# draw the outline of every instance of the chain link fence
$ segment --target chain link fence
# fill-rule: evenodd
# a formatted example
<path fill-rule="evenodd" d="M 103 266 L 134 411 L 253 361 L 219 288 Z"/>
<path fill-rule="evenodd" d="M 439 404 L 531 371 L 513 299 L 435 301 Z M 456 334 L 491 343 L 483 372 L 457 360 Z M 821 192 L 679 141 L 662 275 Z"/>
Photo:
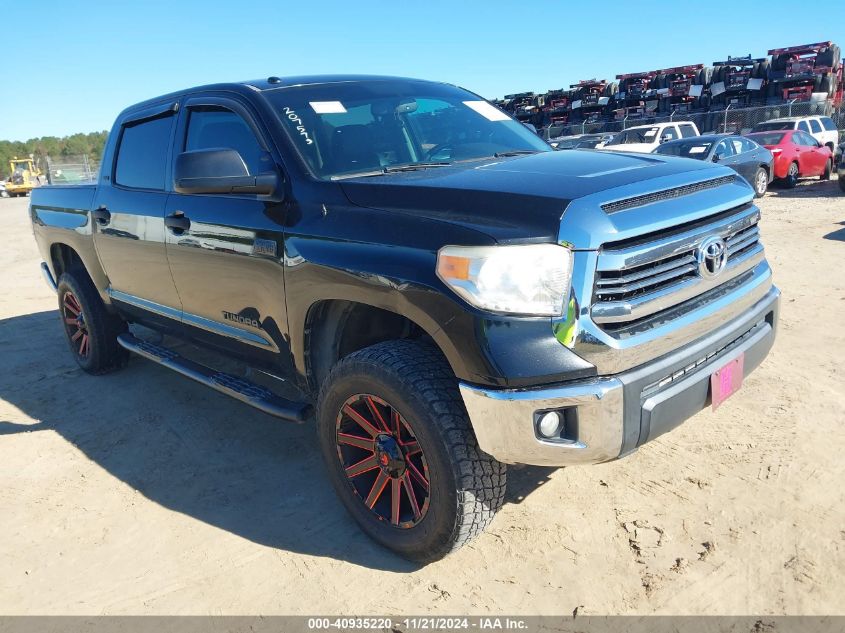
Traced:
<path fill-rule="evenodd" d="M 758 123 L 776 118 L 797 116 L 820 115 L 829 116 L 836 123 L 842 142 L 845 131 L 845 103 L 835 109 L 830 101 L 822 102 L 795 101 L 788 103 L 746 108 L 734 108 L 729 106 L 723 110 L 697 113 L 674 113 L 664 116 L 627 117 L 620 120 L 566 125 L 554 130 L 554 137 L 594 133 L 617 132 L 634 126 L 668 122 L 689 121 L 695 123 L 701 133 L 747 133 Z"/>
<path fill-rule="evenodd" d="M 54 185 L 83 183 L 96 181 L 99 173 L 99 161 L 91 160 L 88 155 L 79 155 L 77 156 L 62 156 L 56 159 L 46 156 L 46 163 L 45 176 L 48 183 Z"/>

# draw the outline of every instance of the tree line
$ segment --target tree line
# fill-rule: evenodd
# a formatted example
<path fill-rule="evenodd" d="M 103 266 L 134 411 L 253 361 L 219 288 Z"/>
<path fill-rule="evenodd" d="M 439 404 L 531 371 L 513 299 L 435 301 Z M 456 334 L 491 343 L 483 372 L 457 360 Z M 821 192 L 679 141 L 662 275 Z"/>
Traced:
<path fill-rule="evenodd" d="M 24 142 L 0 140 L 0 179 L 8 176 L 9 162 L 14 157 L 23 158 L 33 155 L 42 171 L 46 171 L 46 158 L 49 157 L 54 160 L 59 160 L 63 157 L 87 155 L 92 162 L 98 163 L 101 159 L 108 135 L 107 131 L 99 132 L 79 133 L 63 137 L 48 136 L 30 139 Z"/>

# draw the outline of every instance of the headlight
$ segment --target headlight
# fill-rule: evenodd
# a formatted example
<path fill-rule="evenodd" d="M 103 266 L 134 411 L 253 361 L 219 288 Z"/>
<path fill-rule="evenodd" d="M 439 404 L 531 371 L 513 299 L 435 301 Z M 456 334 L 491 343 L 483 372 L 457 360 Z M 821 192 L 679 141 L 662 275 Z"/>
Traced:
<path fill-rule="evenodd" d="M 526 315 L 560 316 L 569 291 L 572 265 L 572 252 L 567 248 L 552 244 L 475 247 L 447 246 L 440 249 L 437 261 L 437 275 L 461 297 L 476 307 L 493 312 Z"/>

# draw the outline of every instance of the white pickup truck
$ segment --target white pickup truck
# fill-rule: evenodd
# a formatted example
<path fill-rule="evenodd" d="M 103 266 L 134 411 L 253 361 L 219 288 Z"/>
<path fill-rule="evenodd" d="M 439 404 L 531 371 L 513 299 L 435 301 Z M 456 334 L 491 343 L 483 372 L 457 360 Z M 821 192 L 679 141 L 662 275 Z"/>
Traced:
<path fill-rule="evenodd" d="M 701 135 L 695 123 L 687 121 L 681 121 L 637 126 L 626 129 L 616 135 L 604 146 L 604 150 L 644 153 L 650 153 L 662 143 L 673 140 Z"/>

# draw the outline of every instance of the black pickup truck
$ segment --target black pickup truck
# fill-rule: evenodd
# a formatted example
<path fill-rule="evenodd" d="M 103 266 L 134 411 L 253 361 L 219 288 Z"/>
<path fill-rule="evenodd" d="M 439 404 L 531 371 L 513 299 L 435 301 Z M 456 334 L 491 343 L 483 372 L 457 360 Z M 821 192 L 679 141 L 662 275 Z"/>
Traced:
<path fill-rule="evenodd" d="M 476 95 L 451 85 L 399 78 L 353 76 L 277 78 L 188 89 L 132 106 L 120 114 L 110 135 L 97 185 L 41 187 L 32 193 L 30 212 L 45 277 L 55 291 L 70 350 L 83 370 L 97 375 L 120 367 L 133 352 L 284 420 L 313 424 L 334 488 L 351 514 L 373 539 L 415 561 L 436 560 L 484 530 L 504 500 L 507 464 L 563 465 L 605 462 L 627 454 L 711 404 L 717 407 L 765 357 L 774 340 L 779 299 L 760 240 L 753 188 L 728 168 L 695 160 L 583 150 L 557 153 L 520 123 Z"/>

